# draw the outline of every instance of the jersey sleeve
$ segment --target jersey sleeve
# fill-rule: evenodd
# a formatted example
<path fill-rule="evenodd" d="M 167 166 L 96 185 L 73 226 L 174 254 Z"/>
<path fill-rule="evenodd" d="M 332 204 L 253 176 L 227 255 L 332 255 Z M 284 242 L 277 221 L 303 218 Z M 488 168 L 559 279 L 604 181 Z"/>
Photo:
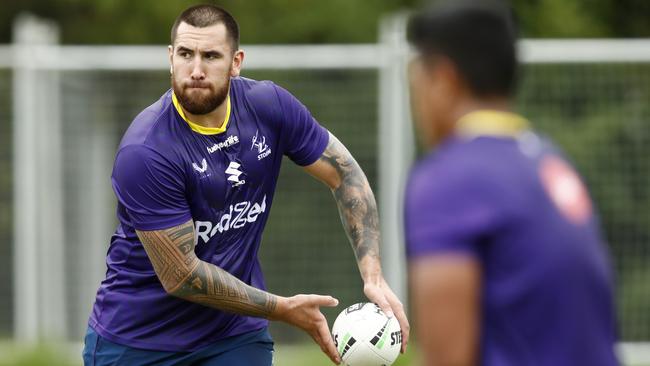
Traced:
<path fill-rule="evenodd" d="M 184 194 L 184 183 L 182 172 L 160 154 L 143 145 L 133 145 L 122 148 L 117 154 L 112 175 L 112 185 L 118 200 L 126 209 L 135 229 L 146 231 L 164 229 L 184 223 L 191 219 L 190 209 Z"/>
<path fill-rule="evenodd" d="M 410 260 L 421 256 L 443 253 L 457 253 L 478 256 L 483 245 L 500 224 L 502 215 L 493 194 L 486 182 L 459 167 L 450 170 L 438 169 L 421 166 L 412 172 L 407 187 L 405 205 L 406 254 Z"/>
<path fill-rule="evenodd" d="M 299 165 L 304 166 L 314 163 L 322 154 L 327 146 L 329 139 L 328 131 L 317 122 L 306 107 L 296 98 L 286 90 L 276 85 L 275 88 L 279 98 L 281 126 L 284 149 L 284 154 L 288 156 L 292 161 Z"/>

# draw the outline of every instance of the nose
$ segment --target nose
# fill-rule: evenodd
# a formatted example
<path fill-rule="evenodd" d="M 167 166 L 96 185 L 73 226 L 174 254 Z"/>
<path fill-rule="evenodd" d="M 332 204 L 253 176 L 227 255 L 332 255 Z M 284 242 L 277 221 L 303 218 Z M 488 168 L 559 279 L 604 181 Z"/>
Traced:
<path fill-rule="evenodd" d="M 202 65 L 201 59 L 200 57 L 196 57 L 193 62 L 191 76 L 192 80 L 201 80 L 205 79 L 205 74 L 203 70 Z"/>

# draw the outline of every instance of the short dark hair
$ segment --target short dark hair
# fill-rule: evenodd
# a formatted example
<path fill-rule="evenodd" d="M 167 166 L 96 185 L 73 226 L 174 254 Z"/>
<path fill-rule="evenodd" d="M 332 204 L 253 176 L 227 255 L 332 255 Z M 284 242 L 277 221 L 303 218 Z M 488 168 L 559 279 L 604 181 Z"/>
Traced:
<path fill-rule="evenodd" d="M 411 17 L 407 32 L 409 41 L 425 58 L 438 55 L 446 56 L 453 62 L 474 94 L 480 97 L 493 96 L 509 96 L 515 91 L 517 68 L 516 43 L 517 35 L 513 14 L 510 8 L 501 3 L 484 0 L 467 1 L 456 0 L 436 4 Z"/>
<path fill-rule="evenodd" d="M 239 49 L 239 28 L 238 24 L 232 15 L 222 8 L 214 5 L 206 4 L 192 6 L 183 11 L 176 19 L 171 30 L 171 44 L 174 45 L 178 27 L 183 22 L 192 26 L 202 28 L 221 23 L 225 26 L 229 40 L 231 44 L 233 52 Z"/>

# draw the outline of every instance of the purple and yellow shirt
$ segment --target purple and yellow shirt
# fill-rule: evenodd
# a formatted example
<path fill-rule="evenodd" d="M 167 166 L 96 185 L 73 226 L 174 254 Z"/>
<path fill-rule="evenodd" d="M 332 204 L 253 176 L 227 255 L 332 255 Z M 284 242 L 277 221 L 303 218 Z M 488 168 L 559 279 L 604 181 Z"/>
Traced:
<path fill-rule="evenodd" d="M 405 206 L 405 226 L 407 241 L 407 256 L 411 262 L 423 257 L 449 253 L 476 258 L 482 269 L 480 366 L 577 366 L 614 366 L 618 364 L 614 351 L 616 332 L 612 274 L 608 257 L 588 193 L 578 175 L 555 148 L 529 130 L 524 119 L 516 115 L 492 111 L 470 113 L 458 122 L 458 134 L 446 140 L 439 148 L 422 159 L 412 171 L 408 185 Z"/>
<path fill-rule="evenodd" d="M 112 175 L 113 188 L 118 200 L 117 213 L 119 224 L 111 240 L 107 256 L 107 273 L 98 291 L 89 324 L 99 335 L 113 342 L 143 349 L 171 351 L 193 351 L 223 338 L 267 327 L 267 320 L 224 312 L 170 296 L 166 293 L 158 279 L 135 230 L 160 230 L 194 220 L 196 233 L 196 254 L 202 260 L 220 267 L 251 286 L 265 289 L 261 268 L 257 257 L 264 227 L 269 215 L 282 158 L 285 154 L 298 165 L 309 165 L 320 157 L 328 142 L 328 132 L 312 117 L 307 108 L 287 91 L 268 81 L 261 82 L 243 78 L 232 78 L 230 87 L 226 118 L 221 128 L 204 128 L 186 119 L 173 93 L 169 90 L 156 102 L 138 115 L 127 130 L 118 148 Z"/>

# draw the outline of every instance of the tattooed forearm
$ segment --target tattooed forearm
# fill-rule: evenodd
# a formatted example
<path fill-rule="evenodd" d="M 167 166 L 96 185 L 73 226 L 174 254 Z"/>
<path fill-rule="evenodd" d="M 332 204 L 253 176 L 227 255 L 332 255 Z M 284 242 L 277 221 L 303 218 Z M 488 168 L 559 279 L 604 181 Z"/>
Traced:
<path fill-rule="evenodd" d="M 332 189 L 345 230 L 354 250 L 359 263 L 367 256 L 379 259 L 379 250 L 378 246 L 380 238 L 378 223 L 377 205 L 372 191 L 365 175 L 360 167 L 346 148 L 336 137 L 330 134 L 330 141 L 320 160 L 334 167 L 338 177 L 336 184 Z"/>
<path fill-rule="evenodd" d="M 163 286 L 168 293 L 183 299 L 222 310 L 251 316 L 268 317 L 273 313 L 277 304 L 277 296 L 255 288 L 246 284 L 219 267 L 200 260 L 194 253 L 194 237 L 193 224 L 191 220 L 186 223 L 166 230 L 150 231 L 138 231 L 137 233 L 152 263 L 156 273 Z"/>

